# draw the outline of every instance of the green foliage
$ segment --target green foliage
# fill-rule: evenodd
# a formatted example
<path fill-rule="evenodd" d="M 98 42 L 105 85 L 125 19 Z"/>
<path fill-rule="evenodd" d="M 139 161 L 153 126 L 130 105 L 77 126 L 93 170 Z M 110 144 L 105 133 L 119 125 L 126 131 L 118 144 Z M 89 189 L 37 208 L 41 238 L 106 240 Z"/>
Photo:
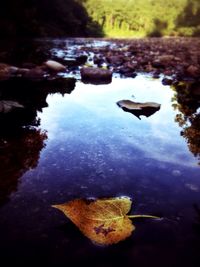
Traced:
<path fill-rule="evenodd" d="M 6 0 L 1 4 L 0 15 L 0 33 L 2 37 L 20 37 L 49 36 L 53 37 L 66 36 L 77 37 L 75 36 L 89 37 L 87 36 L 101 37 L 105 35 L 111 37 L 118 37 L 169 36 L 200 36 L 200 0 L 31 0 L 27 1 L 23 0 Z"/>
<path fill-rule="evenodd" d="M 169 35 L 174 36 L 195 36 L 200 35 L 200 0 L 124 0 L 85 0 L 84 3 L 88 13 L 99 25 L 101 25 L 106 35 L 112 37 L 139 37 L 146 36 L 157 37 Z"/>

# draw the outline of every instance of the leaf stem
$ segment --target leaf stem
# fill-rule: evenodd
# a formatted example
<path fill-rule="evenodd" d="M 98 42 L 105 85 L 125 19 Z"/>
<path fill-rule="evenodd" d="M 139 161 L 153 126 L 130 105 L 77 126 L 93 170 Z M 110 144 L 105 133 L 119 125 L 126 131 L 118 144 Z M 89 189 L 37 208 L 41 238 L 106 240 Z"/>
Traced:
<path fill-rule="evenodd" d="M 160 219 L 160 217 L 149 215 L 128 215 L 128 218 L 132 219 L 135 218 L 149 218 L 156 219 Z"/>

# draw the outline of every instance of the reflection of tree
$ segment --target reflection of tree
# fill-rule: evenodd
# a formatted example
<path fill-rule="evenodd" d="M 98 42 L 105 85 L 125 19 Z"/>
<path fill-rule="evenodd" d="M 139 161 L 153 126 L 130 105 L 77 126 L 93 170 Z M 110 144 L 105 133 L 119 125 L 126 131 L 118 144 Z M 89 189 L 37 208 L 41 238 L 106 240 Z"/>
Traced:
<path fill-rule="evenodd" d="M 37 112 L 40 111 L 47 106 L 46 99 L 48 94 L 57 93 L 65 94 L 66 93 L 71 93 L 75 86 L 75 79 L 71 78 L 65 79 L 66 78 L 53 77 L 49 80 L 44 79 L 40 81 L 36 80 L 28 80 L 16 77 L 11 79 L 0 82 L 0 100 L 7 101 L 15 101 L 21 104 L 24 108 L 14 110 L 5 114 L 0 112 L 0 195 L 0 206 L 8 199 L 10 194 L 17 189 L 18 180 L 28 170 L 36 167 L 38 163 L 41 149 L 44 147 L 44 141 L 47 137 L 46 133 L 42 132 L 32 126 L 39 126 L 39 121 L 37 117 Z"/>
<path fill-rule="evenodd" d="M 3 127 L 9 128 L 14 126 L 25 125 L 38 125 L 37 115 L 37 111 L 42 111 L 43 108 L 48 106 L 46 99 L 48 94 L 55 93 L 60 93 L 63 95 L 66 93 L 70 94 L 74 88 L 76 80 L 73 78 L 57 78 L 49 80 L 34 81 L 18 78 L 14 78 L 9 80 L 0 82 L 0 100 L 8 100 L 15 101 L 23 105 L 25 108 L 6 114 L 0 114 L 0 122 L 1 126 L 1 132 Z"/>
<path fill-rule="evenodd" d="M 9 64 L 19 66 L 23 66 L 25 62 L 26 63 L 36 64 L 38 65 L 47 60 L 51 57 L 50 50 L 52 48 L 52 44 L 49 40 L 49 42 L 45 42 L 40 40 L 30 40 L 18 39 L 10 41 L 6 40 L 2 40 L 0 44 L 0 62 L 5 62 Z"/>
<path fill-rule="evenodd" d="M 8 200 L 10 194 L 17 189 L 18 180 L 28 170 L 36 167 L 38 163 L 41 149 L 44 147 L 44 141 L 47 137 L 46 133 L 39 131 L 41 130 L 33 129 L 20 129 L 13 134 L 11 133 L 0 137 L 0 205 L 4 203 L 4 202 Z"/>
<path fill-rule="evenodd" d="M 180 127 L 182 127 L 181 135 L 185 138 L 188 144 L 188 146 L 190 150 L 194 155 L 194 156 L 198 158 L 200 165 L 200 111 L 199 113 L 198 109 L 200 106 L 200 95 L 199 93 L 200 89 L 200 85 L 197 81 L 192 83 L 179 83 L 175 88 L 175 96 L 173 100 L 178 102 L 174 103 L 173 102 L 173 107 L 179 111 L 179 112 L 181 112 L 176 115 L 175 121 L 178 122 Z"/>

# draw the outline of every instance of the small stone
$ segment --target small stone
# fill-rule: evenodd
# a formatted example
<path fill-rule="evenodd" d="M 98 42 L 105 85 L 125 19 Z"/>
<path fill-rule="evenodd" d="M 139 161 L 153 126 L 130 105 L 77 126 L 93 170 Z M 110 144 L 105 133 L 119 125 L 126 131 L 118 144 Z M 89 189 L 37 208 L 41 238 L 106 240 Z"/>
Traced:
<path fill-rule="evenodd" d="M 171 85 L 173 82 L 173 80 L 168 78 L 163 78 L 162 83 L 164 85 Z"/>
<path fill-rule="evenodd" d="M 49 60 L 45 62 L 44 65 L 45 66 L 49 69 L 55 72 L 59 72 L 67 70 L 66 69 L 66 67 L 62 64 L 56 61 L 50 60 Z"/>
<path fill-rule="evenodd" d="M 117 102 L 117 105 L 121 108 L 126 112 L 129 112 L 136 116 L 138 119 L 142 119 L 139 117 L 142 115 L 148 117 L 152 115 L 157 111 L 159 110 L 161 105 L 157 103 L 153 102 L 147 102 L 143 103 L 135 102 L 128 100 L 121 100 Z"/>

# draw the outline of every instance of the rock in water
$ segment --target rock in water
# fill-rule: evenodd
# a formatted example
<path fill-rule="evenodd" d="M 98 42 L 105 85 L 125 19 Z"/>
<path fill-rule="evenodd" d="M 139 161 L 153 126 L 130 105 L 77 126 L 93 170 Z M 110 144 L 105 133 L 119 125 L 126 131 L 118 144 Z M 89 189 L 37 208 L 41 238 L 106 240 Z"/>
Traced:
<path fill-rule="evenodd" d="M 8 113 L 17 108 L 24 108 L 24 106 L 15 101 L 5 100 L 1 100 L 0 103 L 0 113 L 4 114 Z"/>
<path fill-rule="evenodd" d="M 45 76 L 46 76 L 46 72 L 41 68 L 43 67 L 38 67 L 40 66 L 30 69 L 19 69 L 19 72 L 21 72 L 23 78 L 24 78 L 31 81 L 42 81 L 46 79 Z"/>
<path fill-rule="evenodd" d="M 81 76 L 83 83 L 100 84 L 106 84 L 111 83 L 112 79 L 112 72 L 109 70 L 99 68 L 85 67 L 81 69 Z"/>
<path fill-rule="evenodd" d="M 66 69 L 66 67 L 60 63 L 56 61 L 50 60 L 47 61 L 43 64 L 49 69 L 53 71 L 58 72 L 65 71 Z"/>
<path fill-rule="evenodd" d="M 153 102 L 147 102 L 143 103 L 135 102 L 128 100 L 121 100 L 117 102 L 117 105 L 121 108 L 126 112 L 129 112 L 136 116 L 139 119 L 141 119 L 140 116 L 143 115 L 147 117 L 151 116 L 152 115 L 157 111 L 159 110 L 161 105 L 157 103 Z"/>
<path fill-rule="evenodd" d="M 0 64 L 0 81 L 7 80 L 14 76 L 17 73 L 18 69 L 17 67 L 11 66 L 7 64 L 1 63 Z"/>

